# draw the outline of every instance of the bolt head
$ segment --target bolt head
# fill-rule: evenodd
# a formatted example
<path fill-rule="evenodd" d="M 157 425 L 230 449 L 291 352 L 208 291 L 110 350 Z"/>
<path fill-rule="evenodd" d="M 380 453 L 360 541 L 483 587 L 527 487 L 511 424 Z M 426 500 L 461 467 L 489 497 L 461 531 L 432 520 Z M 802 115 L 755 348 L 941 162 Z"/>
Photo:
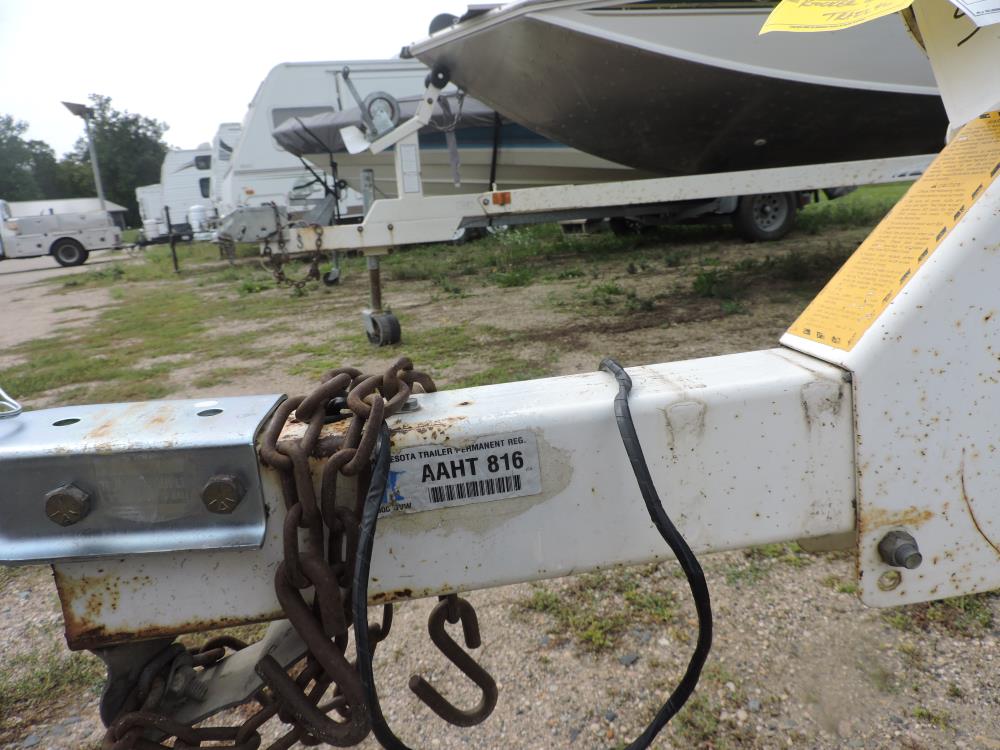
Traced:
<path fill-rule="evenodd" d="M 62 526 L 69 526 L 81 521 L 90 511 L 90 494 L 72 483 L 67 483 L 45 494 L 45 508 L 46 516 L 53 522 Z"/>
<path fill-rule="evenodd" d="M 883 562 L 890 566 L 910 570 L 917 568 L 922 562 L 922 555 L 914 537 L 905 531 L 895 530 L 886 534 L 878 544 L 878 552 Z"/>
<path fill-rule="evenodd" d="M 226 514 L 233 512 L 243 499 L 245 492 L 242 482 L 235 475 L 219 474 L 211 477 L 205 485 L 202 491 L 202 500 L 208 510 L 213 513 Z"/>

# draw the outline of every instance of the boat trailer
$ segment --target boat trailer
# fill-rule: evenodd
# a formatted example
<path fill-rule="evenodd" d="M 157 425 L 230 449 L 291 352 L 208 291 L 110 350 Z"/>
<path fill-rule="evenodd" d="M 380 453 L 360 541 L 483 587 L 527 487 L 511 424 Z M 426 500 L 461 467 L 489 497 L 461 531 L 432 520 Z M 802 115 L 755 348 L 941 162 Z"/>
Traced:
<path fill-rule="evenodd" d="M 0 391 L 0 563 L 53 565 L 70 649 L 91 649 L 108 664 L 109 679 L 100 706 L 110 748 L 202 747 L 257 748 L 261 724 L 277 715 L 290 729 L 272 748 L 303 742 L 352 746 L 373 731 L 385 747 L 403 747 L 380 712 L 372 668 L 377 644 L 389 635 L 393 601 L 439 596 L 430 625 L 433 641 L 482 691 L 478 706 L 460 710 L 417 675 L 410 687 L 439 717 L 464 727 L 485 720 L 497 702 L 496 683 L 445 630 L 461 621 L 468 649 L 480 642 L 475 613 L 462 591 L 669 559 L 679 560 L 698 606 L 700 629 L 695 655 L 673 698 L 633 747 L 645 747 L 693 689 L 711 637 L 711 611 L 695 555 L 796 539 L 813 548 L 855 548 L 860 599 L 869 606 L 890 607 L 1000 588 L 1000 476 L 995 457 L 1000 441 L 1000 312 L 994 280 L 1000 276 L 1000 111 L 972 118 L 784 335 L 776 349 L 624 369 L 608 359 L 593 373 L 440 392 L 403 357 L 371 377 L 347 367 L 328 372 L 312 393 L 84 406 L 25 411 Z M 251 646 L 225 636 L 190 649 L 173 642 L 181 634 L 270 620 L 264 639 Z M 252 701 L 258 707 L 237 727 L 193 726 L 226 708 Z M 369 624 L 368 607 L 382 606 L 380 622 Z M 346 657 L 352 631 L 356 661 Z"/>
<path fill-rule="evenodd" d="M 237 222 L 229 231 L 243 239 L 259 238 L 262 254 L 280 263 L 293 255 L 313 257 L 312 277 L 317 277 L 320 254 L 333 253 L 333 270 L 324 277 L 325 283 L 335 284 L 340 278 L 339 253 L 356 252 L 365 255 L 369 280 L 369 306 L 361 312 L 368 341 L 379 346 L 398 344 L 402 340 L 401 323 L 383 302 L 380 258 L 403 246 L 451 241 L 467 232 L 559 221 L 666 215 L 677 221 L 704 215 L 733 213 L 741 196 L 765 197 L 784 194 L 814 192 L 834 186 L 874 184 L 912 180 L 921 175 L 935 156 L 931 154 L 759 170 L 578 185 L 565 185 L 440 196 L 425 196 L 422 189 L 419 129 L 428 123 L 449 76 L 443 70 L 429 75 L 423 99 L 413 117 L 403 122 L 389 121 L 380 129 L 371 126 L 366 133 L 355 127 L 345 128 L 344 140 L 356 153 L 366 149 L 376 154 L 393 147 L 398 198 L 376 199 L 372 170 L 362 170 L 360 186 L 365 207 L 363 221 L 323 225 L 310 218 L 294 221 L 273 206 L 248 209 L 254 220 Z M 382 94 L 372 102 L 358 102 L 370 122 L 380 111 L 367 112 L 366 107 L 385 108 Z M 399 106 L 386 108 L 398 113 Z"/>

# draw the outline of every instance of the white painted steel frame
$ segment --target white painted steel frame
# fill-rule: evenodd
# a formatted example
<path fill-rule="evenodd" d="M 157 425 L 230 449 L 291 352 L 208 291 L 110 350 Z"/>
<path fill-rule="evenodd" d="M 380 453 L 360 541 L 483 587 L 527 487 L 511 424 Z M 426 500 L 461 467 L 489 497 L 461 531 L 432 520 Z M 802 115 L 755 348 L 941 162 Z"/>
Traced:
<path fill-rule="evenodd" d="M 474 589 L 667 558 L 670 553 L 651 523 L 632 474 L 613 418 L 613 400 L 618 386 L 608 374 L 597 372 L 588 374 L 419 395 L 420 410 L 391 419 L 394 447 L 441 444 L 464 445 L 500 433 L 529 430 L 538 438 L 542 479 L 542 494 L 384 518 L 380 523 L 371 572 L 371 602 Z M 848 532 L 854 529 L 853 423 L 850 388 L 843 371 L 785 348 L 629 369 L 635 384 L 631 401 L 636 426 L 664 506 L 695 550 L 703 552 Z M 281 555 L 280 536 L 284 513 L 274 472 L 264 471 L 265 500 L 269 510 L 267 538 L 261 550 L 163 554 L 98 561 L 58 563 L 55 568 L 71 646 L 84 647 L 146 635 L 200 629 L 240 621 L 281 617 L 273 589 L 273 574 Z"/>
<path fill-rule="evenodd" d="M 322 246 L 323 250 L 356 250 L 380 252 L 402 245 L 451 240 L 460 228 L 471 223 L 504 223 L 514 216 L 541 215 L 578 210 L 661 204 L 680 201 L 780 192 L 807 191 L 833 186 L 874 184 L 913 179 L 923 173 L 934 155 L 904 157 L 680 177 L 672 177 L 586 185 L 567 185 L 462 195 L 406 197 L 376 201 L 361 224 L 323 227 Z M 304 247 L 315 247 L 315 229 L 306 227 L 289 229 L 291 244 L 296 245 L 300 236 Z"/>
<path fill-rule="evenodd" d="M 891 606 L 1000 588 L 1000 421 L 1000 301 L 996 292 L 1000 272 L 1000 181 L 989 187 L 849 353 L 786 333 L 781 343 L 841 366 L 852 372 L 857 431 L 858 543 L 861 596 L 869 606 Z M 878 558 L 877 543 L 891 530 L 903 530 L 916 537 L 924 563 L 914 571 L 901 570 L 902 584 L 886 592 L 879 587 L 878 578 L 890 569 Z"/>

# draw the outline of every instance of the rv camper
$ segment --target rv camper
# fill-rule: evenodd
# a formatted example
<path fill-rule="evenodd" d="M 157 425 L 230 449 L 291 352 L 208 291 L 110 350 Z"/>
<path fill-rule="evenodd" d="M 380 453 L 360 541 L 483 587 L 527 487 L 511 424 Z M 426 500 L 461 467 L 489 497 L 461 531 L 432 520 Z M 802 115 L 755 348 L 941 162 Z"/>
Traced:
<path fill-rule="evenodd" d="M 147 238 L 157 237 L 160 233 L 159 224 L 161 219 L 163 205 L 161 184 L 157 184 L 137 187 L 135 192 L 141 223 L 142 235 Z"/>
<path fill-rule="evenodd" d="M 231 166 L 224 177 L 220 197 L 215 204 L 220 216 L 226 216 L 236 208 L 274 203 L 294 211 L 309 208 L 324 197 L 325 188 L 300 159 L 279 148 L 272 134 L 276 127 L 291 119 L 357 107 L 343 77 L 344 67 L 350 68 L 350 77 L 362 98 L 373 91 L 383 91 L 398 97 L 422 90 L 427 68 L 415 61 L 401 60 L 380 61 L 342 61 L 283 63 L 274 67 L 260 85 L 243 120 L 242 131 L 232 157 Z M 362 204 L 359 194 L 351 193 L 341 205 L 342 215 L 362 215 Z M 323 165 L 326 172 L 331 168 L 328 163 Z"/>
<path fill-rule="evenodd" d="M 215 213 L 211 200 L 212 148 L 206 143 L 194 149 L 168 151 L 161 167 L 161 178 L 158 197 L 155 185 L 137 188 L 136 195 L 143 221 L 143 233 L 145 242 L 149 243 L 167 240 L 172 232 L 188 239 L 208 237 L 208 221 Z"/>
<path fill-rule="evenodd" d="M 226 206 L 232 202 L 227 200 L 223 189 L 226 178 L 233 166 L 233 157 L 238 147 L 242 132 L 242 125 L 238 123 L 221 123 L 218 128 L 212 142 L 212 150 L 213 154 L 210 195 L 212 204 L 217 214 L 221 216 L 227 213 Z"/>

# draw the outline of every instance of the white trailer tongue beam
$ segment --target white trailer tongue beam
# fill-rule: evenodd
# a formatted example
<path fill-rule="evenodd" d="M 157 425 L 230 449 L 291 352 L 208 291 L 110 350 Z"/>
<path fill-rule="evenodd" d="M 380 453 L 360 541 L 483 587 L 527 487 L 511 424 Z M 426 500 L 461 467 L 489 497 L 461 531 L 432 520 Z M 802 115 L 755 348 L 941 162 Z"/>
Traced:
<path fill-rule="evenodd" d="M 613 407 L 617 384 L 604 372 L 414 396 L 420 409 L 390 419 L 394 460 L 390 498 L 395 508 L 378 524 L 369 595 L 372 603 L 482 588 L 664 558 L 669 555 L 642 502 L 616 428 Z M 851 392 L 843 371 L 784 348 L 666 365 L 633 368 L 632 414 L 666 508 L 696 551 L 706 552 L 853 531 L 855 523 Z M 260 549 L 240 550 L 235 542 L 147 555 L 76 561 L 81 539 L 104 534 L 97 511 L 112 482 L 128 484 L 127 476 L 88 477 L 94 513 L 72 526 L 60 527 L 45 519 L 40 487 L 31 523 L 64 540 L 64 556 L 47 546 L 48 560 L 54 561 L 70 645 L 77 648 L 280 616 L 272 579 L 282 556 L 281 534 L 284 512 L 278 476 L 262 465 L 259 485 L 249 487 L 237 513 L 267 517 L 267 532 Z M 232 470 L 212 463 L 220 448 L 206 445 L 188 480 L 198 486 Z M 188 506 L 184 526 L 219 525 L 221 517 L 196 500 Z M 29 412 L 21 417 L 31 431 L 58 431 L 48 424 L 67 410 Z M 136 505 L 154 519 L 162 498 L 152 492 Z M 152 488 L 158 486 L 157 466 L 151 462 L 142 475 Z M 67 460 L 54 452 L 49 458 L 54 479 Z M 289 422 L 282 439 L 298 438 L 302 424 Z M 258 401 L 259 422 L 274 401 Z M 113 435 L 117 427 L 104 421 L 97 427 Z M 334 435 L 343 423 L 333 423 L 325 431 Z"/>

